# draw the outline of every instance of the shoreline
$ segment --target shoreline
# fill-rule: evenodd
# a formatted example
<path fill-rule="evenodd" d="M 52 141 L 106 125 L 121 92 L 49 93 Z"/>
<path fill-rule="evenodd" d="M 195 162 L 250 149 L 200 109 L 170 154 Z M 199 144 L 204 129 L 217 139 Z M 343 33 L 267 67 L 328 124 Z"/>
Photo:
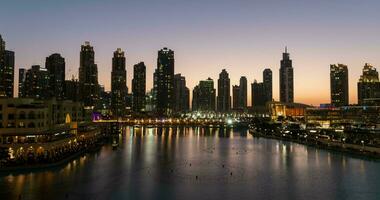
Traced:
<path fill-rule="evenodd" d="M 366 150 L 366 148 L 374 148 L 376 147 L 371 147 L 365 146 L 363 151 L 363 149 L 361 149 L 353 148 L 353 144 L 331 143 L 324 143 L 320 140 L 316 141 L 315 140 L 311 141 L 304 141 L 295 139 L 272 135 L 268 135 L 256 132 L 254 133 L 250 132 L 250 134 L 254 137 L 260 138 L 260 137 L 264 138 L 277 140 L 280 141 L 284 141 L 293 142 L 299 144 L 329 151 L 337 152 L 354 156 L 360 158 L 365 158 L 380 161 L 380 153 L 378 153 L 371 151 Z M 378 149 L 380 152 L 380 148 L 375 148 Z M 343 147 L 345 146 L 350 146 L 348 147 Z"/>

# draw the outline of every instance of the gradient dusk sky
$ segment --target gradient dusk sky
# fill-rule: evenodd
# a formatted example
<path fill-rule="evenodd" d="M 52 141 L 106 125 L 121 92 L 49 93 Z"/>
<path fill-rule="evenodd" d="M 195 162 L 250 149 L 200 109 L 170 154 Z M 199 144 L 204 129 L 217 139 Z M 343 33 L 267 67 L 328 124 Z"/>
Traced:
<path fill-rule="evenodd" d="M 46 56 L 56 52 L 66 58 L 66 79 L 78 74 L 80 45 L 89 40 L 94 47 L 95 57 L 99 72 L 99 83 L 105 86 L 106 90 L 110 90 L 111 62 L 113 52 L 117 47 L 126 51 L 127 63 L 128 88 L 131 88 L 132 70 L 134 64 L 144 60 L 147 66 L 147 90 L 152 87 L 152 75 L 156 65 L 157 51 L 163 47 L 168 47 L 175 51 L 175 72 L 184 74 L 190 91 L 201 80 L 211 77 L 217 82 L 218 75 L 224 67 L 230 73 L 231 85 L 238 84 L 240 76 L 247 76 L 249 84 L 248 93 L 250 98 L 250 84 L 256 79 L 262 82 L 262 70 L 268 66 L 273 72 L 274 98 L 278 101 L 279 91 L 279 69 L 282 53 L 286 44 L 293 62 L 295 81 L 295 101 L 316 105 L 329 102 L 329 64 L 342 63 L 349 66 L 350 96 L 350 103 L 357 103 L 357 83 L 363 66 L 367 61 L 380 70 L 380 0 L 302 0 L 297 1 L 277 0 L 256 1 L 224 0 L 166 0 L 112 1 L 80 0 L 51 1 L 41 0 L 3 0 L 0 7 L 0 33 L 6 42 L 6 48 L 16 52 L 16 82 L 19 66 L 28 68 L 35 63 L 44 66 Z"/>

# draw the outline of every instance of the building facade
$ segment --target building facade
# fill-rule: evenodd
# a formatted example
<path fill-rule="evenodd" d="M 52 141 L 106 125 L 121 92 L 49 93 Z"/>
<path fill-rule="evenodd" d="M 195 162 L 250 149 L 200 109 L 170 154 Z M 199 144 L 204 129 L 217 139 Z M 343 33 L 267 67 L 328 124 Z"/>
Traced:
<path fill-rule="evenodd" d="M 139 63 L 134 65 L 133 77 L 132 84 L 132 108 L 133 112 L 137 112 L 138 113 L 147 111 L 146 110 L 146 67 L 143 61 Z"/>
<path fill-rule="evenodd" d="M 23 91 L 18 91 L 22 94 L 25 94 L 21 97 L 33 98 L 38 99 L 46 99 L 50 98 L 49 87 L 49 75 L 48 71 L 44 68 L 41 68 L 40 65 L 33 65 L 30 69 L 26 70 L 24 82 L 21 82 L 22 87 Z"/>
<path fill-rule="evenodd" d="M 363 66 L 363 71 L 357 84 L 358 92 L 358 104 L 361 105 L 365 105 L 365 102 L 369 100 L 379 99 L 380 97 L 380 85 L 379 76 L 377 70 L 371 65 L 367 63 L 366 62 L 364 68 Z"/>
<path fill-rule="evenodd" d="M 230 111 L 231 105 L 230 85 L 230 82 L 229 75 L 225 69 L 224 68 L 220 74 L 219 73 L 218 86 L 217 106 L 217 111 L 222 112 L 226 112 Z"/>
<path fill-rule="evenodd" d="M 113 54 L 112 62 L 111 83 L 111 106 L 112 114 L 117 117 L 120 117 L 125 115 L 126 109 L 126 97 L 127 89 L 126 78 L 127 80 L 126 62 L 125 53 L 119 47 Z"/>
<path fill-rule="evenodd" d="M 291 61 L 288 51 L 287 53 L 287 48 L 285 48 L 285 52 L 283 53 L 283 57 L 281 61 L 281 65 L 279 73 L 280 73 L 280 102 L 289 103 L 293 103 L 294 101 L 294 77 L 292 63 L 292 59 Z"/>
<path fill-rule="evenodd" d="M 232 88 L 232 96 L 233 102 L 232 100 L 233 105 L 233 107 L 232 105 L 233 110 L 240 110 L 241 108 L 241 101 L 240 96 L 241 98 L 240 94 L 241 95 L 240 89 L 241 89 L 239 85 L 233 85 Z"/>
<path fill-rule="evenodd" d="M 190 98 L 189 94 L 189 90 L 186 86 L 186 80 L 184 76 L 181 76 L 181 74 L 175 74 L 174 77 L 174 112 L 176 112 L 176 113 L 189 111 L 189 98 Z"/>
<path fill-rule="evenodd" d="M 266 96 L 266 101 L 272 101 L 273 99 L 273 93 L 272 70 L 268 68 L 265 68 L 263 72 L 263 83 L 265 88 Z"/>
<path fill-rule="evenodd" d="M 330 66 L 330 87 L 331 105 L 338 107 L 349 105 L 349 96 L 348 75 L 348 69 L 346 65 L 342 64 L 333 64 L 331 65 Z"/>
<path fill-rule="evenodd" d="M 0 97 L 5 97 L 12 98 L 14 95 L 14 80 L 15 60 L 15 54 L 13 51 L 9 51 L 5 49 L 5 41 L 3 40 L 1 34 L 0 36 Z"/>
<path fill-rule="evenodd" d="M 60 100 L 64 99 L 64 93 L 65 73 L 65 59 L 60 55 L 61 54 L 55 53 L 46 58 L 45 67 L 46 68 L 49 75 L 49 95 L 50 97 L 54 97 L 59 100 Z"/>
<path fill-rule="evenodd" d="M 253 82 L 251 86 L 252 102 L 252 107 L 264 107 L 266 103 L 267 99 L 267 95 L 265 86 L 263 82 L 257 82 L 255 79 L 254 84 Z"/>
<path fill-rule="evenodd" d="M 214 87 L 214 83 L 212 79 L 208 77 L 208 79 L 200 81 L 198 85 L 194 87 L 193 91 L 192 108 L 193 111 L 215 111 L 216 105 L 215 100 L 216 102 L 216 90 Z"/>

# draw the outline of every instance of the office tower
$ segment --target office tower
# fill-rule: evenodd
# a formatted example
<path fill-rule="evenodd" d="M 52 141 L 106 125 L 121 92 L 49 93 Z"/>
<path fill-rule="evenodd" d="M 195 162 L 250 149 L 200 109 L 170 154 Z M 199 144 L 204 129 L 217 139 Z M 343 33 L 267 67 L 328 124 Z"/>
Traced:
<path fill-rule="evenodd" d="M 193 89 L 192 110 L 194 111 L 198 110 L 199 111 L 215 111 L 216 103 L 215 105 L 216 94 L 216 90 L 214 87 L 214 83 L 212 79 L 208 78 L 209 79 L 200 81 L 198 85 Z"/>
<path fill-rule="evenodd" d="M 80 94 L 80 98 L 86 107 L 90 108 L 94 108 L 99 97 L 98 73 L 97 66 L 95 63 L 95 53 L 92 47 L 89 42 L 85 42 L 85 44 L 81 46 L 80 59 L 79 76 Z"/>
<path fill-rule="evenodd" d="M 174 96 L 173 92 L 174 78 L 174 52 L 166 47 L 158 51 L 157 66 L 154 76 L 154 86 L 156 94 L 156 99 L 155 97 L 156 105 L 156 110 L 159 115 L 171 115 L 173 110 L 173 100 Z"/>
<path fill-rule="evenodd" d="M 122 51 L 119 47 L 113 54 L 112 62 L 111 83 L 111 106 L 112 114 L 117 117 L 121 117 L 125 115 L 126 103 L 126 95 L 127 91 L 126 80 L 126 60 L 124 51 Z"/>
<path fill-rule="evenodd" d="M 239 102 L 238 107 L 241 109 L 246 109 L 247 107 L 247 78 L 244 76 L 242 76 L 239 81 Z"/>
<path fill-rule="evenodd" d="M 60 54 L 56 53 L 55 53 L 46 58 L 45 66 L 49 74 L 49 95 L 50 97 L 54 97 L 59 100 L 64 99 L 64 93 L 65 73 L 65 60 Z"/>
<path fill-rule="evenodd" d="M 283 57 L 281 61 L 280 74 L 280 101 L 286 103 L 293 103 L 294 101 L 294 79 L 293 72 L 292 61 L 289 56 L 289 53 L 287 52 L 287 48 L 285 48 L 285 52 L 283 53 Z"/>
<path fill-rule="evenodd" d="M 330 66 L 330 86 L 331 104 L 336 107 L 345 106 L 345 105 L 349 105 L 349 96 L 348 75 L 348 70 L 346 65 L 340 64 L 333 64 L 331 65 Z"/>
<path fill-rule="evenodd" d="M 25 85 L 26 77 L 26 69 L 22 68 L 20 68 L 19 71 L 18 88 L 18 96 L 19 98 L 23 98 L 26 97 Z"/>
<path fill-rule="evenodd" d="M 154 89 L 152 89 L 148 92 L 147 92 L 146 96 L 145 109 L 146 112 L 151 112 L 155 111 L 155 104 L 156 106 L 154 99 Z"/>
<path fill-rule="evenodd" d="M 217 110 L 220 112 L 228 112 L 230 109 L 231 105 L 230 86 L 230 81 L 229 76 L 226 70 L 224 68 L 220 74 L 219 73 L 218 86 L 217 107 Z"/>
<path fill-rule="evenodd" d="M 238 85 L 234 85 L 232 86 L 233 100 L 233 108 L 234 110 L 238 110 L 241 109 L 241 104 L 240 106 L 241 100 L 241 96 L 240 96 L 241 94 L 240 89 L 241 89 Z"/>
<path fill-rule="evenodd" d="M 380 98 L 380 87 L 379 76 L 377 71 L 374 67 L 367 63 L 365 63 L 362 74 L 357 84 L 358 88 L 358 104 L 362 105 L 364 104 L 364 100 L 368 100 L 378 98 Z"/>
<path fill-rule="evenodd" d="M 258 83 L 255 79 L 254 83 L 251 84 L 251 88 L 252 102 L 252 107 L 257 107 L 264 106 L 266 105 L 267 95 L 265 86 L 263 82 Z"/>
<path fill-rule="evenodd" d="M 173 87 L 174 95 L 174 112 L 185 112 L 189 110 L 189 90 L 186 86 L 186 81 L 184 76 L 181 76 L 181 74 L 175 74 L 174 77 L 174 89 Z"/>
<path fill-rule="evenodd" d="M 263 70 L 263 83 L 265 88 L 266 98 L 266 102 L 274 100 L 273 99 L 273 94 L 272 77 L 272 73 L 271 69 L 267 68 Z"/>
<path fill-rule="evenodd" d="M 29 98 L 42 99 L 48 99 L 49 97 L 49 74 L 47 70 L 43 68 L 42 68 L 38 65 L 33 65 L 31 68 L 26 71 L 25 84 L 24 83 L 25 89 L 25 97 Z"/>
<path fill-rule="evenodd" d="M 67 100 L 75 101 L 76 102 L 80 100 L 79 89 L 79 83 L 78 79 L 76 79 L 75 80 L 74 75 L 71 80 L 65 80 L 64 89 L 64 99 Z"/>
<path fill-rule="evenodd" d="M 12 98 L 14 97 L 14 71 L 15 59 L 15 55 L 13 51 L 4 50 L 3 54 L 0 57 L 2 57 L 2 63 L 0 63 L 0 96 Z"/>
<path fill-rule="evenodd" d="M 5 41 L 3 40 L 1 34 L 0 36 L 0 97 L 7 97 L 11 98 L 14 97 L 14 70 L 15 58 L 15 54 L 13 51 L 9 51 L 5 49 Z"/>
<path fill-rule="evenodd" d="M 145 109 L 146 99 L 146 67 L 143 61 L 139 63 L 134 65 L 133 77 L 132 84 L 132 108 L 133 112 L 143 112 L 147 109 Z"/>

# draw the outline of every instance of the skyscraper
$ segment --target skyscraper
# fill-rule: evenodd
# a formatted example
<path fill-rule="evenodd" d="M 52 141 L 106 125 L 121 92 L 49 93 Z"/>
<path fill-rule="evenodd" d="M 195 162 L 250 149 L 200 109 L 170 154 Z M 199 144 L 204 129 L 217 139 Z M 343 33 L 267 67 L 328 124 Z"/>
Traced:
<path fill-rule="evenodd" d="M 14 94 L 14 73 L 15 55 L 13 51 L 11 51 L 5 50 L 5 41 L 3 40 L 1 34 L 0 36 L 0 96 L 13 98 Z"/>
<path fill-rule="evenodd" d="M 78 79 L 76 79 L 75 80 L 74 75 L 71 80 L 65 80 L 64 89 L 64 99 L 67 100 L 75 101 L 75 102 L 80 100 L 79 96 L 79 83 Z"/>
<path fill-rule="evenodd" d="M 114 116 L 121 117 L 125 115 L 126 107 L 126 95 L 127 91 L 126 84 L 126 60 L 124 52 L 119 48 L 113 53 L 112 63 L 111 82 L 111 107 L 112 113 Z"/>
<path fill-rule="evenodd" d="M 166 47 L 158 51 L 157 66 L 154 77 L 154 86 L 156 94 L 155 100 L 156 102 L 156 110 L 159 115 L 171 115 L 173 111 L 173 100 L 174 96 L 173 92 L 174 82 L 174 52 Z"/>
<path fill-rule="evenodd" d="M 379 76 L 377 70 L 371 65 L 367 63 L 365 63 L 362 74 L 357 84 L 358 88 L 358 104 L 364 105 L 364 100 L 369 99 L 371 99 L 380 98 L 380 87 Z"/>
<path fill-rule="evenodd" d="M 220 74 L 219 73 L 218 86 L 217 107 L 217 110 L 220 112 L 227 112 L 230 110 L 231 106 L 230 86 L 230 81 L 229 76 L 226 70 L 224 68 Z"/>
<path fill-rule="evenodd" d="M 95 53 L 92 46 L 91 47 L 90 42 L 85 42 L 85 44 L 81 46 L 79 74 L 80 98 L 86 107 L 94 108 L 96 104 L 99 97 L 98 73 L 97 66 L 95 63 Z"/>
<path fill-rule="evenodd" d="M 346 65 L 341 64 L 335 65 L 337 64 L 333 64 L 331 65 L 330 66 L 330 88 L 331 104 L 336 107 L 345 106 L 345 105 L 349 105 L 349 97 L 348 76 L 348 70 Z"/>
<path fill-rule="evenodd" d="M 43 68 L 42 68 L 38 65 L 33 65 L 31 68 L 26 71 L 25 83 L 24 84 L 25 93 L 25 97 L 29 98 L 42 99 L 48 99 L 49 97 L 49 74 L 47 70 Z"/>
<path fill-rule="evenodd" d="M 251 88 L 252 102 L 252 107 L 256 107 L 265 106 L 267 98 L 267 94 L 265 86 L 263 82 L 258 83 L 255 79 L 254 83 L 251 84 Z"/>
<path fill-rule="evenodd" d="M 283 57 L 281 61 L 280 74 L 280 101 L 282 102 L 289 103 L 293 103 L 294 101 L 294 77 L 293 72 L 292 61 L 289 56 L 289 53 L 287 52 L 287 48 L 285 48 L 285 52 L 283 53 Z"/>
<path fill-rule="evenodd" d="M 26 70 L 24 68 L 20 68 L 19 71 L 18 88 L 18 97 L 20 98 L 22 98 L 26 97 L 25 87 L 26 75 Z"/>
<path fill-rule="evenodd" d="M 263 70 L 263 83 L 265 88 L 266 98 L 266 102 L 268 101 L 272 101 L 273 99 L 273 94 L 272 77 L 272 73 L 271 69 L 267 68 Z"/>
<path fill-rule="evenodd" d="M 238 106 L 239 108 L 244 110 L 245 108 L 246 110 L 247 104 L 247 78 L 244 76 L 242 76 L 239 81 L 239 102 Z"/>
<path fill-rule="evenodd" d="M 240 86 L 236 85 L 233 85 L 232 88 L 233 105 L 234 106 L 232 106 L 234 110 L 239 110 L 241 107 L 241 101 L 240 94 L 241 96 L 240 88 L 241 90 Z"/>
<path fill-rule="evenodd" d="M 55 53 L 46 58 L 45 66 L 49 75 L 49 95 L 50 97 L 54 97 L 60 100 L 64 98 L 64 93 L 65 73 L 65 60 L 60 54 L 56 53 Z"/>
<path fill-rule="evenodd" d="M 216 106 L 215 102 L 216 96 L 216 91 L 214 87 L 214 83 L 212 79 L 208 78 L 209 79 L 200 81 L 198 85 L 194 87 L 193 92 L 192 106 L 192 110 L 194 111 L 198 110 L 199 111 L 215 111 L 215 106 Z"/>
<path fill-rule="evenodd" d="M 186 86 L 186 80 L 184 76 L 181 76 L 181 74 L 175 74 L 174 77 L 174 90 L 173 88 L 174 94 L 174 112 L 181 112 L 188 111 L 189 109 L 189 90 Z"/>
<path fill-rule="evenodd" d="M 133 77 L 132 84 L 132 110 L 135 112 L 142 112 L 146 111 L 146 67 L 143 61 L 139 63 L 134 65 Z"/>

